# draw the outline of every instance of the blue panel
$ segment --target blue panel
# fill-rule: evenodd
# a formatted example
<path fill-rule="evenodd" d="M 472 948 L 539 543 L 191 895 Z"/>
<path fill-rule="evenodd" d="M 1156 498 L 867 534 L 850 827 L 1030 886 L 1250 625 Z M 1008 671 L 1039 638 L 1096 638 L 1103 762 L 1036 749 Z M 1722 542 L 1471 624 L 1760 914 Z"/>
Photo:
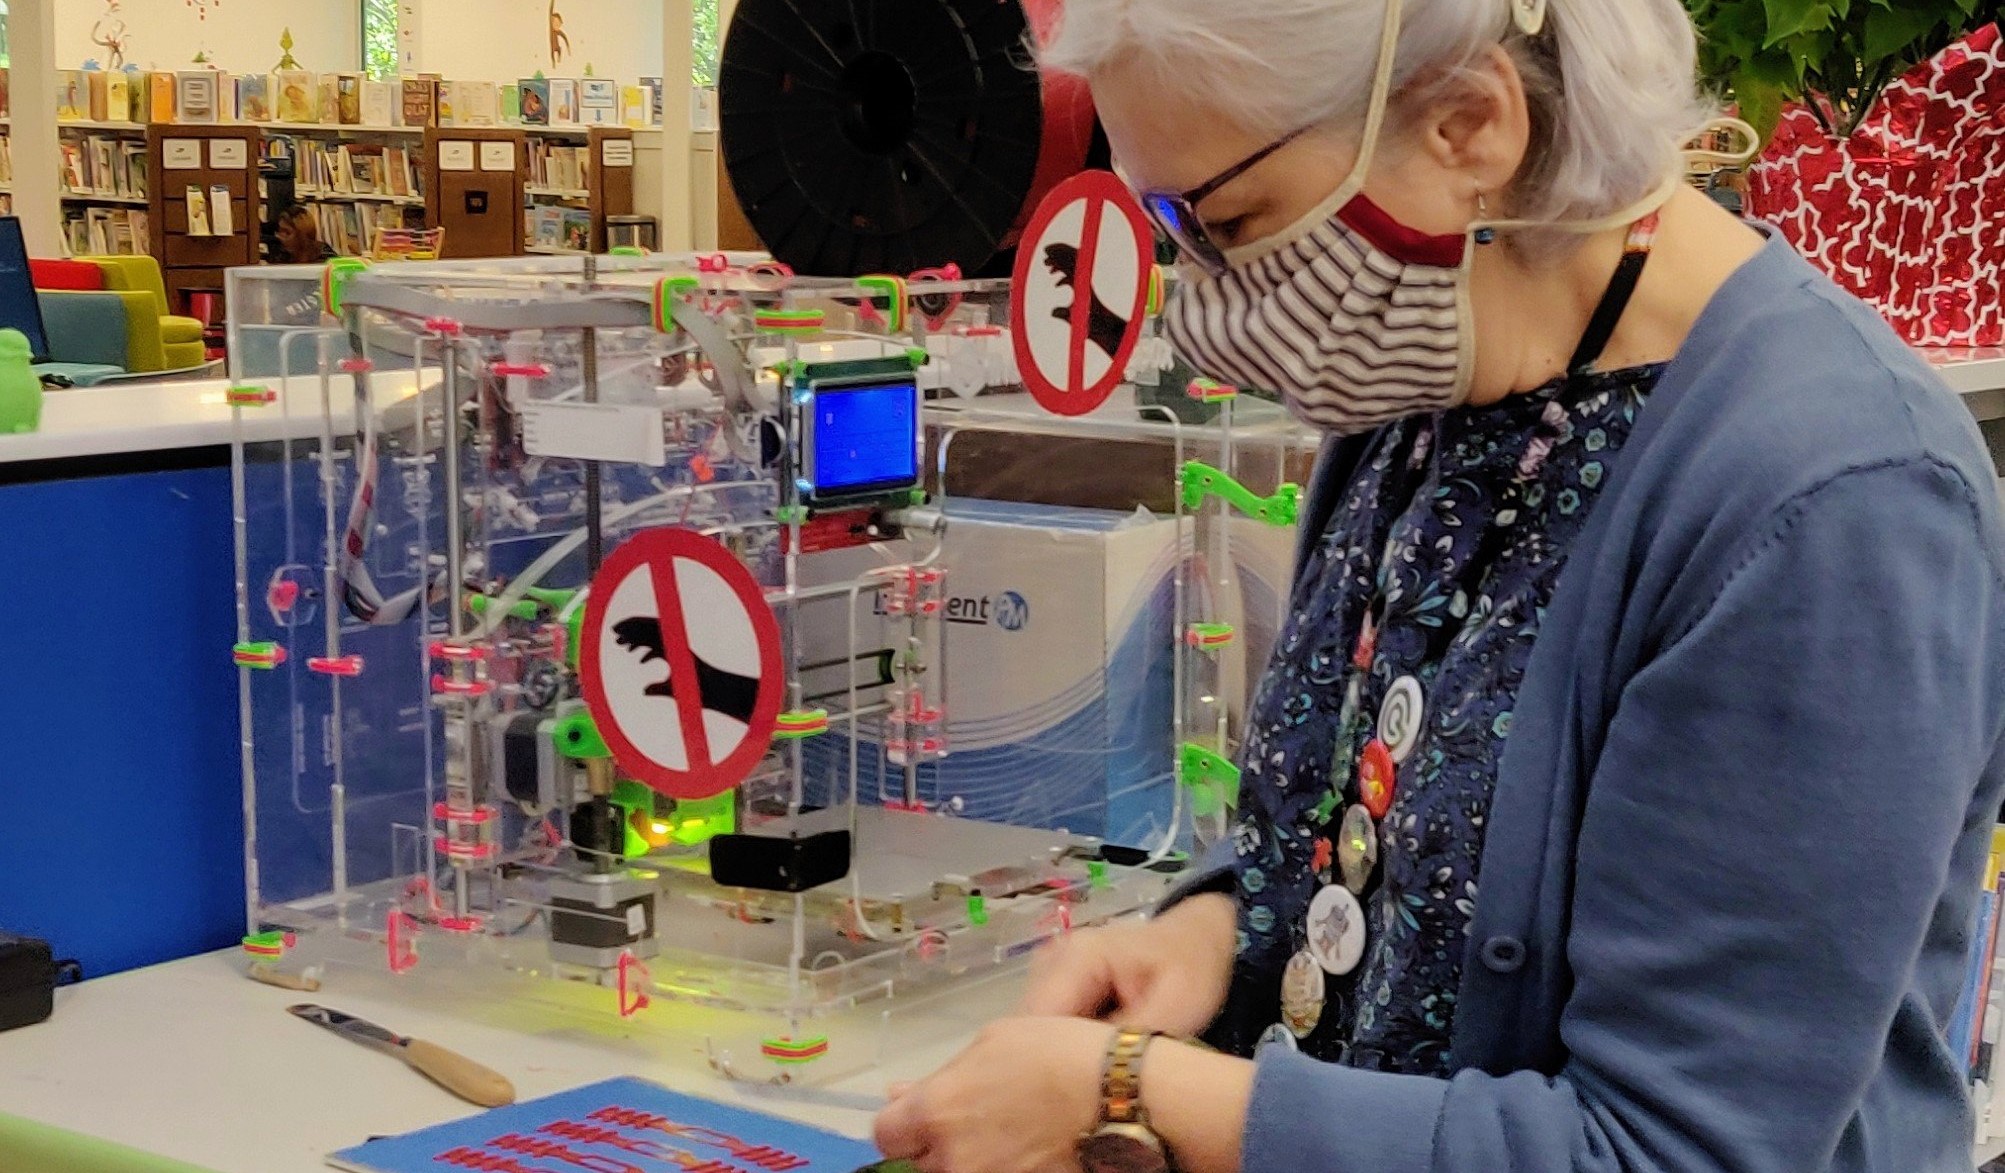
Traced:
<path fill-rule="evenodd" d="M 60 956 L 78 957 L 92 977 L 231 944 L 243 931 L 242 825 L 237 744 L 237 675 L 229 656 L 234 628 L 228 469 L 203 469 L 0 486 L 0 645 L 7 653 L 0 689 L 0 821 L 8 844 L 0 854 L 0 928 L 50 939 Z"/>

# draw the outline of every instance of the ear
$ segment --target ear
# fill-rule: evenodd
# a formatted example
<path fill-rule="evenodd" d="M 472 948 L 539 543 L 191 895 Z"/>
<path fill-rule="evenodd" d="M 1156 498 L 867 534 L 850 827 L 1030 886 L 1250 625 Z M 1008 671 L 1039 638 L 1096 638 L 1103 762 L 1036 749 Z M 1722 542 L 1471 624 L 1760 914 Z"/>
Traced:
<path fill-rule="evenodd" d="M 1427 95 L 1413 122 L 1413 137 L 1418 149 L 1446 170 L 1466 175 L 1480 188 L 1493 192 L 1504 190 L 1522 166 L 1530 146 L 1530 119 L 1523 79 L 1511 55 L 1500 45 L 1491 45 L 1464 68 L 1421 84 Z"/>

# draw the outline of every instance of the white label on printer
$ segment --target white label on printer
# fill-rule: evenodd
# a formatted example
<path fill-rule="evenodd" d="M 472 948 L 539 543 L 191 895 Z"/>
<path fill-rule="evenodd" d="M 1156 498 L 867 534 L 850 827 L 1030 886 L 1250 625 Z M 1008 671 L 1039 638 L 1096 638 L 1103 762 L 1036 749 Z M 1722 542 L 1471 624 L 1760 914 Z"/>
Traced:
<path fill-rule="evenodd" d="M 529 455 L 632 463 L 658 467 L 666 462 L 662 411 L 658 407 L 554 402 L 533 402 L 524 405 L 524 446 Z"/>
<path fill-rule="evenodd" d="M 628 933 L 630 937 L 638 939 L 644 935 L 646 930 L 646 916 L 643 904 L 637 903 L 627 907 L 626 916 Z"/>

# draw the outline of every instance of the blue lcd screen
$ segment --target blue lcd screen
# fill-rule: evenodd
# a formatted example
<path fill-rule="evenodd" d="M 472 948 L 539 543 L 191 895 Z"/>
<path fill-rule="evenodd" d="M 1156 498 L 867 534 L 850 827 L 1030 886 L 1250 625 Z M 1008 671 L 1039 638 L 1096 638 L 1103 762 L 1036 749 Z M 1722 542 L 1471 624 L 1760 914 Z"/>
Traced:
<path fill-rule="evenodd" d="M 911 487 L 918 483 L 919 394 L 915 381 L 843 386 L 816 386 L 808 402 L 809 411 L 807 472 L 813 498 L 824 499 Z"/>

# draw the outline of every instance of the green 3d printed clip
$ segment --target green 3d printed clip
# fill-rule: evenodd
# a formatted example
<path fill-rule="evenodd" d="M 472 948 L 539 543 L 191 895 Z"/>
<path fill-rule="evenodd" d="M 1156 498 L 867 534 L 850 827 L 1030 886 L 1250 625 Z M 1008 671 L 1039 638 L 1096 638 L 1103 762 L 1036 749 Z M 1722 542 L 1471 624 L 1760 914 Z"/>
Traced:
<path fill-rule="evenodd" d="M 327 262 L 324 268 L 321 283 L 322 302 L 326 312 L 337 317 L 342 314 L 346 286 L 353 277 L 368 268 L 368 263 L 360 258 L 348 257 L 338 257 Z"/>
<path fill-rule="evenodd" d="M 657 282 L 652 295 L 651 308 L 651 322 L 657 331 L 667 333 L 674 331 L 673 306 L 676 300 L 697 293 L 700 288 L 699 279 L 692 275 L 678 275 L 664 278 Z"/>
<path fill-rule="evenodd" d="M 1205 623 L 1196 623 L 1191 625 L 1186 634 L 1186 641 L 1190 646 L 1203 650 L 1214 650 L 1230 645 L 1235 637 L 1235 628 L 1229 624 Z"/>
<path fill-rule="evenodd" d="M 754 325 L 760 332 L 780 334 L 813 334 L 822 330 L 826 321 L 825 311 L 808 309 L 766 309 L 756 311 L 754 315 Z"/>
<path fill-rule="evenodd" d="M 1225 804 L 1237 805 L 1241 773 L 1228 759 L 1205 747 L 1194 743 L 1181 746 L 1178 759 L 1178 782 L 1192 790 L 1194 812 L 1202 817 L 1216 813 Z"/>
<path fill-rule="evenodd" d="M 238 643 L 233 647 L 233 660 L 238 666 L 262 670 L 271 670 L 284 663 L 287 657 L 286 650 L 273 641 Z"/>
<path fill-rule="evenodd" d="M 611 753 L 589 712 L 581 707 L 556 721 L 553 730 L 555 743 L 559 752 L 575 760 L 600 759 L 611 758 Z"/>
<path fill-rule="evenodd" d="M 1275 527 L 1293 526 L 1298 518 L 1300 487 L 1292 484 L 1283 484 L 1272 496 L 1260 497 L 1218 469 L 1201 462 L 1192 461 L 1185 465 L 1180 479 L 1182 505 L 1186 511 L 1196 511 L 1208 496 L 1216 495 L 1256 520 Z"/>
<path fill-rule="evenodd" d="M 1151 267 L 1145 306 L 1145 316 L 1153 318 L 1161 313 L 1166 303 L 1166 278 L 1162 266 L 1158 264 Z"/>
<path fill-rule="evenodd" d="M 780 715 L 774 737 L 784 740 L 799 740 L 816 736 L 827 732 L 829 728 L 829 714 L 823 709 L 788 712 Z"/>
<path fill-rule="evenodd" d="M 1221 403 L 1231 401 L 1239 395 L 1238 387 L 1201 377 L 1192 380 L 1187 389 L 1187 396 L 1196 401 L 1208 403 Z"/>
<path fill-rule="evenodd" d="M 776 1036 L 762 1040 L 761 1055 L 781 1065 L 802 1065 L 810 1063 L 826 1055 L 829 1049 L 829 1042 L 826 1036 L 817 1036 L 804 1039 Z"/>
<path fill-rule="evenodd" d="M 608 256 L 637 258 L 646 256 L 644 250 L 634 246 L 616 246 L 608 250 Z"/>
<path fill-rule="evenodd" d="M 247 936 L 242 939 L 242 948 L 246 954 L 263 961 L 279 960 L 296 941 L 295 935 L 289 932 L 276 930 Z"/>
<path fill-rule="evenodd" d="M 884 275 L 868 275 L 855 279 L 856 286 L 869 294 L 860 305 L 865 321 L 883 320 L 888 333 L 898 333 L 904 329 L 907 303 L 905 279 L 896 276 Z M 886 301 L 888 310 L 878 312 L 875 302 L 880 297 Z"/>
<path fill-rule="evenodd" d="M 276 391 L 267 386 L 259 385 L 240 385 L 231 387 L 225 391 L 225 401 L 228 405 L 239 408 L 267 406 L 277 401 L 278 396 Z"/>
<path fill-rule="evenodd" d="M 983 926 L 988 923 L 989 917 L 984 896 L 978 894 L 968 896 L 967 909 L 969 922 L 976 926 Z"/>

